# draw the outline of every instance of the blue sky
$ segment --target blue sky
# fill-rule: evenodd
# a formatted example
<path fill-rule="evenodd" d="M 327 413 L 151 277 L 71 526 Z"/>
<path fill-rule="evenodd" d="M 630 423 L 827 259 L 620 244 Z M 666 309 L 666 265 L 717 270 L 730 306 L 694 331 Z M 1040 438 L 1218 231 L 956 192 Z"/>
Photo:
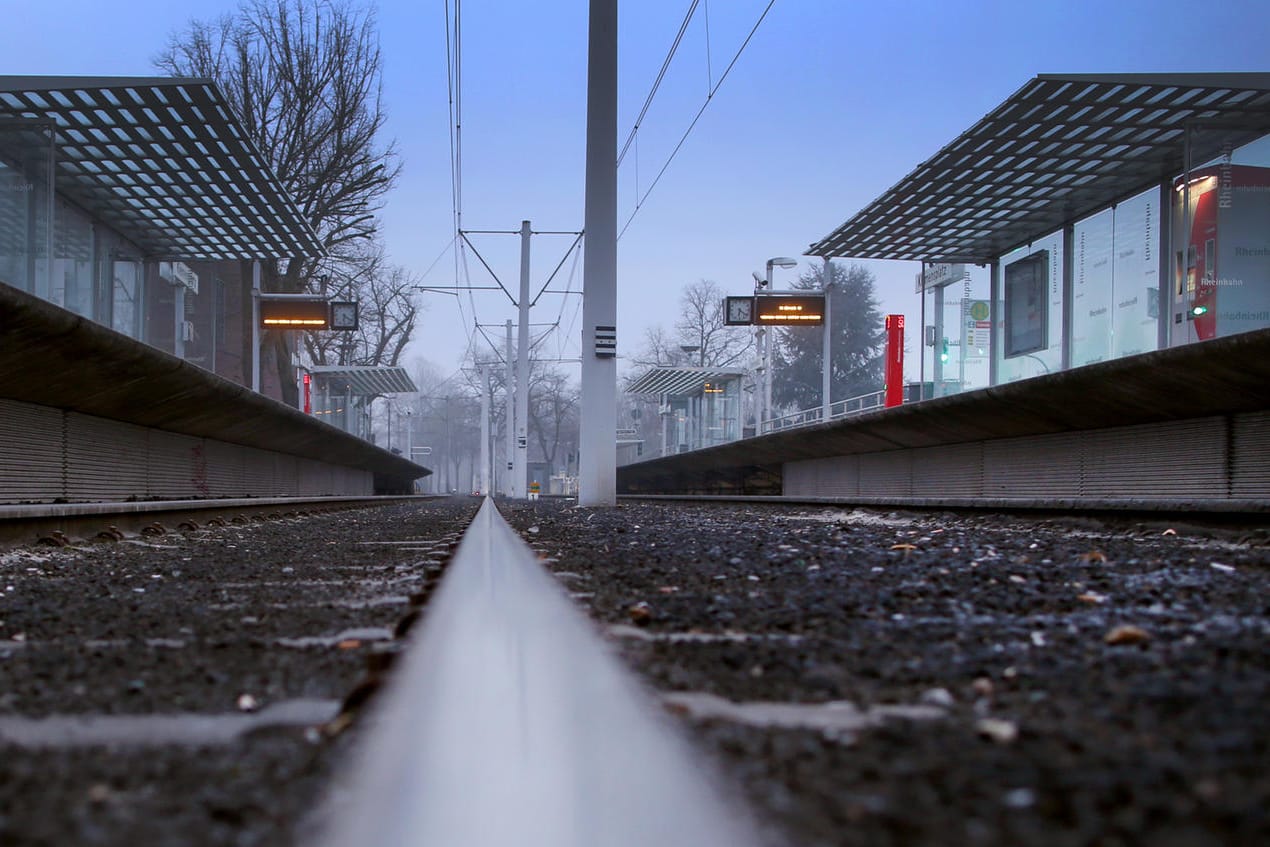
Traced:
<path fill-rule="evenodd" d="M 1270 5 L 1263 2 L 910 2 L 867 4 L 835 0 L 778 0 L 679 153 L 619 242 L 619 347 L 633 353 L 648 326 L 672 323 L 682 285 L 709 278 L 735 294 L 751 290 L 750 276 L 769 256 L 798 256 L 1037 74 L 1065 72 L 1266 71 L 1270 54 Z M 523 218 L 542 230 L 579 230 L 583 215 L 586 0 L 463 3 L 463 222 L 466 229 L 517 230 Z M 405 169 L 384 213 L 384 235 L 394 260 L 422 274 L 452 239 L 444 3 L 440 0 L 383 0 L 377 5 L 385 65 L 384 96 Z M 223 0 L 101 2 L 96 0 L 5 0 L 6 25 L 0 32 L 0 74 L 153 74 L 152 57 L 191 18 L 209 18 L 234 7 Z M 762 11 L 768 0 L 703 1 L 619 175 L 620 228 Z M 625 140 L 690 0 L 623 0 L 620 13 L 619 145 Z M 498 326 L 515 311 L 499 291 L 468 296 L 421 295 L 426 310 L 412 351 L 448 374 L 457 367 L 475 321 Z M 918 326 L 913 263 L 872 263 L 884 311 L 906 312 Z M 543 345 L 548 354 L 577 355 L 580 326 L 571 319 L 579 298 L 545 295 L 531 317 L 533 323 L 561 323 L 562 331 Z M 519 245 L 513 236 L 472 236 L 505 284 L 517 282 Z M 542 235 L 532 242 L 535 292 L 569 247 L 569 238 Z M 456 265 L 448 254 L 426 277 L 429 285 L 453 285 Z M 491 284 L 474 256 L 468 255 L 473 285 Z M 582 283 L 567 262 L 553 287 Z"/>

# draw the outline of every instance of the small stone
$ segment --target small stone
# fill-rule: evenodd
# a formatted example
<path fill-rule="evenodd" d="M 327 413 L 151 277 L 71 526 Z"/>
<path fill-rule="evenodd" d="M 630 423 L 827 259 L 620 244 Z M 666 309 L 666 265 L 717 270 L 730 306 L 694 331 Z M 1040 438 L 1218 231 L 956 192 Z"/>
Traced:
<path fill-rule="evenodd" d="M 530 526 L 527 531 L 531 534 L 538 534 L 541 529 L 537 526 Z"/>
<path fill-rule="evenodd" d="M 952 694 L 945 688 L 940 687 L 926 690 L 920 695 L 919 700 L 922 704 L 930 705 L 946 709 L 951 708 L 955 705 L 955 700 Z"/>
<path fill-rule="evenodd" d="M 236 705 L 239 710 L 243 712 L 255 712 L 259 707 L 259 703 L 255 697 L 250 694 L 244 693 L 237 698 Z"/>
<path fill-rule="evenodd" d="M 1030 639 L 1033 646 L 1040 647 L 1046 646 L 1046 639 L 1044 633 L 1040 631 L 1033 631 L 1030 635 Z"/>
<path fill-rule="evenodd" d="M 972 690 L 977 696 L 991 698 L 994 692 L 994 685 L 991 679 L 987 677 L 977 677 L 972 684 Z"/>
<path fill-rule="evenodd" d="M 1142 644 L 1150 640 L 1150 634 L 1142 628 L 1132 625 L 1121 625 L 1113 628 L 1104 636 L 1104 640 L 1108 645 L 1117 646 Z"/>
<path fill-rule="evenodd" d="M 1019 575 L 1011 574 L 1008 578 L 1011 583 L 1021 584 L 1025 584 L 1027 582 L 1026 578 Z"/>
<path fill-rule="evenodd" d="M 1017 809 L 1029 808 L 1035 804 L 1036 800 L 1035 793 L 1032 789 L 1024 787 L 1011 790 L 1006 793 L 1003 798 L 1003 802 L 1007 807 Z"/>
<path fill-rule="evenodd" d="M 645 626 L 651 621 L 652 615 L 652 610 L 648 603 L 641 601 L 631 606 L 628 610 L 628 615 L 632 622 L 639 626 Z"/>
<path fill-rule="evenodd" d="M 976 722 L 976 731 L 981 735 L 997 743 L 1006 744 L 1014 742 L 1018 736 L 1018 728 L 1016 724 L 1007 720 L 992 718 L 985 718 Z"/>
<path fill-rule="evenodd" d="M 108 785 L 101 783 L 94 783 L 88 790 L 87 795 L 90 802 L 96 805 L 100 805 L 110 800 L 112 795 L 112 791 Z"/>
<path fill-rule="evenodd" d="M 1078 595 L 1077 599 L 1082 602 L 1092 604 L 1104 604 L 1107 600 L 1107 596 L 1091 591 Z"/>

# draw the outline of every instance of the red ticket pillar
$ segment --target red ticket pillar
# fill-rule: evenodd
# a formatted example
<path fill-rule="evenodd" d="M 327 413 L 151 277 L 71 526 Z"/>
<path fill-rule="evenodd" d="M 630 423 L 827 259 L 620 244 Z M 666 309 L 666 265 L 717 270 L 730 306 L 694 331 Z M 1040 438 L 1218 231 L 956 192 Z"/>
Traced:
<path fill-rule="evenodd" d="M 885 324 L 887 340 L 885 366 L 885 407 L 900 406 L 903 401 L 903 353 L 904 331 L 904 314 L 890 314 L 885 317 Z"/>

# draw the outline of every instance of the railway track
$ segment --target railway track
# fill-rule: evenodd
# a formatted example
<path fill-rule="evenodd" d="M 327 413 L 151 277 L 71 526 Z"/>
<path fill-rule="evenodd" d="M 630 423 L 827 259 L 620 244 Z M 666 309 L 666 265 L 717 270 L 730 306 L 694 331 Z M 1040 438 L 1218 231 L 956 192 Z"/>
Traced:
<path fill-rule="evenodd" d="M 196 531 L 205 525 L 212 527 L 300 517 L 339 510 L 365 508 L 422 499 L 437 499 L 437 495 L 417 495 L 406 497 L 378 496 L 294 497 L 92 503 L 44 503 L 0 505 L 0 549 L 29 544 L 65 546 L 93 541 L 116 541 L 127 537 L 163 535 L 171 530 Z"/>
<path fill-rule="evenodd" d="M 683 843 L 745 843 L 718 820 L 732 784 L 751 811 L 723 813 L 761 844 L 1257 843 L 1270 834 L 1264 765 L 1270 742 L 1261 714 L 1270 685 L 1265 639 L 1270 633 L 1270 562 L 1263 526 L 1213 532 L 1179 524 L 856 510 L 807 505 L 630 502 L 597 511 L 555 501 L 500 503 L 505 518 L 537 555 L 512 566 L 484 530 L 459 543 L 477 507 L 464 498 L 189 530 L 65 548 L 21 547 L 0 555 L 0 835 L 4 843 L 407 843 L 404 831 L 436 843 L 595 843 L 603 817 L 647 841 L 670 843 L 656 828 L 702 833 Z M 618 704 L 654 703 L 605 718 L 595 672 L 576 654 L 616 652 L 643 684 L 614 683 Z M 658 701 L 689 745 L 637 739 Z M 421 786 L 398 807 L 379 807 L 382 781 Z M 594 622 L 562 624 L 558 642 L 533 643 L 578 608 Z M 535 619 L 526 598 L 540 588 L 557 600 Z M 671 788 L 699 767 L 723 777 Z M 673 776 L 648 776 L 646 760 L 660 760 Z M 596 628 L 611 650 L 581 647 Z M 500 708 L 516 720 L 497 729 Z"/>

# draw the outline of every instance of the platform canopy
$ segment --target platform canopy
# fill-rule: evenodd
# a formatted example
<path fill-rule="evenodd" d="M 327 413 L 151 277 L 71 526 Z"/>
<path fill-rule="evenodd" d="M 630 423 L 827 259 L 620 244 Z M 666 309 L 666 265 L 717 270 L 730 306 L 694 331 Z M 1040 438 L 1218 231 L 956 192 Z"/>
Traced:
<path fill-rule="evenodd" d="M 1026 243 L 1181 174 L 1186 165 L 1188 126 L 1190 132 L 1190 164 L 1197 167 L 1221 154 L 1224 145 L 1240 146 L 1270 132 L 1270 73 L 1198 73 L 1192 74 L 1040 75 L 828 236 L 809 246 L 808 256 L 986 263 Z"/>
<path fill-rule="evenodd" d="M 691 367 L 678 368 L 668 367 L 659 367 L 650 369 L 639 377 L 625 389 L 625 393 L 631 395 L 666 395 L 672 397 L 691 397 L 702 393 L 706 383 L 722 382 L 742 378 L 746 374 L 741 371 L 711 368 Z"/>
<path fill-rule="evenodd" d="M 137 243 L 151 259 L 228 260 L 316 257 L 325 253 L 320 241 L 245 133 L 212 80 L 162 77 L 34 77 L 0 76 L 0 155 L 13 146 L 5 141 L 50 125 L 55 137 L 55 189 Z"/>
<path fill-rule="evenodd" d="M 409 393 L 419 391 L 403 367 L 368 366 L 315 366 L 309 370 L 320 383 L 324 382 L 333 394 L 347 394 L 360 397 L 369 397 L 399 393 Z"/>

